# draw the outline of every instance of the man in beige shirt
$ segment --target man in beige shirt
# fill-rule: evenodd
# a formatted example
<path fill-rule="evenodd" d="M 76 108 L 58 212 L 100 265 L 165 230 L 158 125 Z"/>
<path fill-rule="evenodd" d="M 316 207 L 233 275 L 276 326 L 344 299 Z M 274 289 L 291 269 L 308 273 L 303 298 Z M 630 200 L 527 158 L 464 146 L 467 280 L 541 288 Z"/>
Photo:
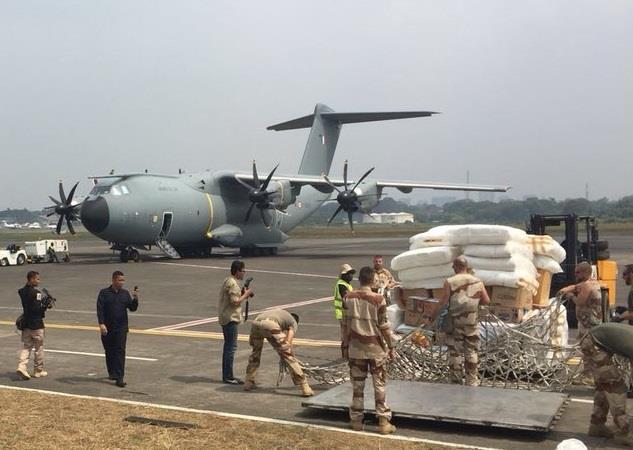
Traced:
<path fill-rule="evenodd" d="M 253 295 L 251 289 L 246 288 L 242 290 L 239 283 L 244 277 L 246 271 L 244 261 L 236 260 L 231 263 L 231 275 L 225 279 L 219 293 L 218 310 L 219 322 L 222 327 L 224 337 L 224 341 L 222 361 L 222 379 L 224 383 L 237 385 L 238 384 L 243 384 L 243 381 L 234 377 L 233 372 L 233 367 L 234 355 L 237 348 L 238 326 L 241 321 L 241 304 Z"/>
<path fill-rule="evenodd" d="M 353 388 L 353 397 L 350 412 L 351 428 L 355 430 L 362 430 L 363 426 L 364 396 L 364 387 L 368 372 L 371 372 L 374 387 L 375 405 L 375 410 L 379 420 L 379 433 L 384 434 L 394 433 L 395 428 L 390 422 L 392 414 L 385 401 L 385 395 L 387 376 L 387 360 L 395 358 L 394 346 L 386 313 L 386 303 L 383 297 L 377 306 L 374 302 L 356 298 L 351 298 L 349 294 L 343 301 L 343 341 L 342 345 L 344 357 L 348 358 L 350 369 L 350 376 Z M 361 285 L 360 291 L 371 294 L 371 288 L 374 282 L 375 272 L 371 267 L 363 267 L 360 271 L 359 280 Z"/>

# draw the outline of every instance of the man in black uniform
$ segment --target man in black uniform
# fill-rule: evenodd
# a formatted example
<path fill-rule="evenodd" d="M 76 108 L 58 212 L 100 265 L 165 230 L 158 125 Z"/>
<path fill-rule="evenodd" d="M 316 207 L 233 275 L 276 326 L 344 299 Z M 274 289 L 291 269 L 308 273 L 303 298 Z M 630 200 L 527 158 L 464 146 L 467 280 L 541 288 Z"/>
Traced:
<path fill-rule="evenodd" d="M 102 289 L 99 293 L 97 301 L 97 313 L 102 342 L 105 352 L 109 379 L 116 380 L 116 386 L 125 388 L 124 373 L 127 333 L 129 332 L 127 310 L 136 311 L 138 307 L 138 290 L 136 286 L 132 295 L 123 287 L 125 283 L 125 276 L 120 270 L 112 273 L 112 283 L 109 287 Z"/>
<path fill-rule="evenodd" d="M 47 377 L 47 373 L 44 369 L 43 354 L 44 356 L 44 322 L 45 312 L 52 304 L 48 299 L 48 294 L 37 289 L 40 282 L 40 276 L 38 272 L 30 270 L 27 274 L 27 282 L 25 286 L 18 290 L 23 309 L 23 319 L 24 329 L 22 330 L 21 339 L 23 347 L 19 353 L 19 359 L 18 366 L 16 371 L 19 377 L 24 380 L 29 380 L 31 377 L 27 369 L 31 351 L 34 350 L 34 378 Z"/>

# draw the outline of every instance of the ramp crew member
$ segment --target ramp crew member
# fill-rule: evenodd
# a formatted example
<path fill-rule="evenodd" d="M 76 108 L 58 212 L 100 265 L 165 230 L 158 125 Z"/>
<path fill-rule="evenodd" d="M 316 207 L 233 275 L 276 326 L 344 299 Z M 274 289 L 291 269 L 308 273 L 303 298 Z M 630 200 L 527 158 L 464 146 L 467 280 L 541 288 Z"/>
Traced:
<path fill-rule="evenodd" d="M 59 263 L 59 259 L 56 253 L 53 242 L 51 242 L 49 247 L 47 251 L 48 255 L 49 262 L 54 262 Z"/>
<path fill-rule="evenodd" d="M 591 279 L 592 273 L 592 266 L 587 262 L 580 262 L 575 269 L 575 275 L 577 284 L 568 286 L 560 290 L 558 294 L 570 296 L 576 307 L 576 314 L 578 322 L 578 329 L 577 342 L 579 342 L 587 333 L 590 328 L 599 324 L 603 321 L 601 304 L 602 300 L 599 282 Z M 592 372 L 590 365 L 592 364 L 592 360 L 583 358 L 584 372 L 585 377 L 590 377 Z"/>
<path fill-rule="evenodd" d="M 33 351 L 34 357 L 34 378 L 44 377 L 48 374 L 44 369 L 44 319 L 46 309 L 50 307 L 51 303 L 47 302 L 47 294 L 41 291 L 37 288 L 40 282 L 40 276 L 38 272 L 30 270 L 27 274 L 27 282 L 25 286 L 18 290 L 22 305 L 23 311 L 23 316 L 21 336 L 22 348 L 19 353 L 19 357 L 18 366 L 16 372 L 21 379 L 28 381 L 31 377 L 27 369 L 31 351 Z"/>
<path fill-rule="evenodd" d="M 137 311 L 139 303 L 139 296 L 138 287 L 134 288 L 132 295 L 123 287 L 126 280 L 122 271 L 114 271 L 112 275 L 112 282 L 110 286 L 100 291 L 97 300 L 97 313 L 102 343 L 104 348 L 109 379 L 115 380 L 118 387 L 124 387 L 128 384 L 124 381 L 125 369 L 126 341 L 129 329 L 128 324 L 128 314 L 126 310 Z"/>
<path fill-rule="evenodd" d="M 234 355 L 237 348 L 238 336 L 238 326 L 241 321 L 242 314 L 241 309 L 242 303 L 248 299 L 251 295 L 252 290 L 249 288 L 242 289 L 238 283 L 243 279 L 246 272 L 244 262 L 239 260 L 234 260 L 231 265 L 230 271 L 231 275 L 224 280 L 219 293 L 218 308 L 219 323 L 222 327 L 224 342 L 222 360 L 222 379 L 224 383 L 236 385 L 245 383 L 241 380 L 234 377 L 233 370 Z"/>
<path fill-rule="evenodd" d="M 592 361 L 591 365 L 595 386 L 593 409 L 588 432 L 590 436 L 613 438 L 617 444 L 633 447 L 633 437 L 629 433 L 629 417 L 626 412 L 626 397 L 627 389 L 622 373 L 613 360 L 613 355 L 617 354 L 626 358 L 633 358 L 633 328 L 625 324 L 608 323 L 595 326 L 588 331 L 580 344 L 584 357 Z M 615 433 L 606 426 L 606 419 L 610 411 L 616 428 Z"/>
<path fill-rule="evenodd" d="M 376 287 L 379 293 L 385 293 L 389 289 L 393 289 L 396 285 L 394 278 L 390 271 L 385 268 L 383 264 L 383 255 L 375 255 L 373 258 L 373 264 L 374 270 L 376 274 L 377 280 Z"/>
<path fill-rule="evenodd" d="M 441 299 L 442 303 L 448 302 L 448 314 L 447 319 L 451 325 L 446 329 L 451 383 L 462 384 L 463 371 L 465 373 L 465 384 L 471 386 L 479 386 L 478 365 L 479 338 L 478 315 L 479 304 L 487 305 L 491 302 L 482 282 L 476 277 L 469 273 L 468 263 L 465 257 L 460 256 L 455 258 L 452 265 L 455 275 L 447 279 L 444 284 L 444 289 Z"/>
<path fill-rule="evenodd" d="M 353 276 L 357 271 L 348 264 L 343 264 L 340 269 L 340 274 L 335 284 L 334 291 L 334 308 L 335 316 L 342 328 L 342 305 L 343 299 L 347 294 L 349 292 L 353 291 L 353 287 L 351 284 Z M 341 338 L 342 340 L 342 333 Z"/>
<path fill-rule="evenodd" d="M 314 395 L 300 366 L 294 355 L 292 343 L 298 327 L 299 317 L 281 309 L 275 309 L 261 314 L 253 321 L 249 338 L 252 351 L 246 371 L 246 381 L 243 389 L 248 392 L 256 387 L 255 378 L 256 372 L 260 365 L 264 339 L 268 340 L 279 356 L 281 360 L 285 362 L 289 369 L 292 377 L 293 383 L 300 388 L 303 397 L 309 397 Z"/>
<path fill-rule="evenodd" d="M 617 322 L 624 320 L 628 320 L 629 325 L 633 325 L 633 264 L 626 265 L 622 275 L 622 277 L 626 285 L 631 287 L 628 294 L 627 303 L 627 311 L 626 311 L 619 315 L 616 315 L 613 320 Z"/>
<path fill-rule="evenodd" d="M 388 358 L 394 359 L 395 355 L 389 324 L 387 320 L 385 299 L 381 298 L 379 306 L 372 302 L 347 296 L 343 301 L 343 342 L 342 346 L 344 355 L 349 361 L 350 373 L 353 389 L 353 396 L 350 411 L 350 427 L 355 430 L 362 430 L 363 426 L 362 422 L 364 413 L 364 387 L 368 372 L 372 373 L 375 401 L 375 410 L 379 420 L 379 433 L 384 434 L 394 433 L 395 427 L 390 422 L 392 415 L 390 410 L 385 401 L 387 374 L 386 366 Z M 375 271 L 369 267 L 364 267 L 360 270 L 359 279 L 361 285 L 360 290 L 370 293 L 374 281 Z"/>

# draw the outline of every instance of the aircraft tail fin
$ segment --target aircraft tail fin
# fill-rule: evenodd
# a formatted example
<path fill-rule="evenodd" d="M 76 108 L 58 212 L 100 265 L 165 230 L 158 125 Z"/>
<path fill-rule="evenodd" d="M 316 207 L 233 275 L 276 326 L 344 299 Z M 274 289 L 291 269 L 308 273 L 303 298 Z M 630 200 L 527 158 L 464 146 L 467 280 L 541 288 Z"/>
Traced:
<path fill-rule="evenodd" d="M 322 104 L 317 104 L 313 114 L 267 127 L 268 130 L 279 131 L 306 128 L 310 127 L 311 129 L 298 172 L 299 174 L 314 175 L 328 174 L 330 169 L 342 125 L 348 123 L 353 123 L 381 121 L 430 116 L 436 112 L 420 111 L 390 112 L 363 112 L 339 113 Z"/>

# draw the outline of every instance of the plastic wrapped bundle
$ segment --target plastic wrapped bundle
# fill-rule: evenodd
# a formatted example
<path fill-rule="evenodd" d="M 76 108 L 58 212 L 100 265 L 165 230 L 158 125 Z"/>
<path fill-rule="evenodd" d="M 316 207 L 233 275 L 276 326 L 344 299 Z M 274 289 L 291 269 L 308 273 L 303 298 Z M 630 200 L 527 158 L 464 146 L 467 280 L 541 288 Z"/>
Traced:
<path fill-rule="evenodd" d="M 423 279 L 440 278 L 446 278 L 455 274 L 450 263 L 440 265 L 415 267 L 402 270 L 397 272 L 398 278 L 401 282 L 414 281 Z"/>
<path fill-rule="evenodd" d="M 566 257 L 566 253 L 562 246 L 549 235 L 527 235 L 527 242 L 532 248 L 534 255 L 548 256 L 560 264 Z"/>
<path fill-rule="evenodd" d="M 391 264 L 391 268 L 396 271 L 400 271 L 416 267 L 434 266 L 451 263 L 454 258 L 460 254 L 459 248 L 455 247 L 430 247 L 420 249 L 410 250 L 400 254 L 393 258 Z"/>
<path fill-rule="evenodd" d="M 502 245 L 509 241 L 524 242 L 527 240 L 527 234 L 522 230 L 512 227 L 497 225 L 485 225 L 472 224 L 468 225 L 446 225 L 435 227 L 424 233 L 417 234 L 409 239 L 411 249 L 440 246 L 461 246 L 473 244 L 485 244 Z"/>
<path fill-rule="evenodd" d="M 447 277 L 437 277 L 435 278 L 422 278 L 417 280 L 405 281 L 401 281 L 402 287 L 406 289 L 416 289 L 420 288 L 429 289 L 438 289 L 442 288 Z"/>
<path fill-rule="evenodd" d="M 523 242 L 509 241 L 504 244 L 492 245 L 473 244 L 464 246 L 463 249 L 463 253 L 467 258 L 471 257 L 492 258 L 509 258 L 515 255 L 521 255 L 531 260 L 533 256 L 532 246 Z"/>
<path fill-rule="evenodd" d="M 535 278 L 537 274 L 536 269 L 531 259 L 529 259 L 522 255 L 518 254 L 507 258 L 483 258 L 471 256 L 467 256 L 468 265 L 476 271 L 483 270 L 505 272 L 514 272 L 523 273 Z"/>
<path fill-rule="evenodd" d="M 537 269 L 541 269 L 553 274 L 563 272 L 562 268 L 558 262 L 550 257 L 546 256 L 539 255 L 535 255 L 533 260 L 534 264 Z"/>
<path fill-rule="evenodd" d="M 485 270 L 475 270 L 474 275 L 480 279 L 486 286 L 504 286 L 514 288 L 525 288 L 529 290 L 532 295 L 536 294 L 539 285 L 536 278 L 527 273 L 519 271 L 512 272 Z"/>

